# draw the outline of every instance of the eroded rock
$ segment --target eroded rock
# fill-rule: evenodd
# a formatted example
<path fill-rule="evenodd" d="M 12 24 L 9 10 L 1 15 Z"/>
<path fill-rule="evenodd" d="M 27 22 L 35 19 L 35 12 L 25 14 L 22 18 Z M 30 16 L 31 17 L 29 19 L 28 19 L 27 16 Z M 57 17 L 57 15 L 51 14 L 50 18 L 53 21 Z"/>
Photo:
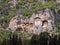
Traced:
<path fill-rule="evenodd" d="M 40 13 L 36 13 L 38 14 L 33 13 L 30 18 L 27 18 L 23 19 L 24 17 L 22 19 L 20 15 L 20 17 L 16 16 L 12 18 L 10 22 L 9 27 L 11 30 L 19 31 L 19 30 L 23 32 L 29 33 L 40 34 L 41 32 L 45 32 L 50 30 L 54 30 L 55 25 L 54 22 L 54 17 L 52 11 L 49 9 L 45 9 L 43 13 L 43 11 Z"/>

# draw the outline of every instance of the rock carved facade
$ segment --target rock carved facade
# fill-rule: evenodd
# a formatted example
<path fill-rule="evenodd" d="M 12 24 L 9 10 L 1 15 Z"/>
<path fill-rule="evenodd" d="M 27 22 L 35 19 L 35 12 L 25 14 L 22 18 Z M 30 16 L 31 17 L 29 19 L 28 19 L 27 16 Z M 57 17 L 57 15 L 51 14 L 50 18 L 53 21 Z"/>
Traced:
<path fill-rule="evenodd" d="M 47 32 L 45 31 L 53 30 L 55 26 L 54 22 L 54 18 L 53 14 L 50 9 L 45 9 L 45 10 L 38 13 L 37 14 L 33 13 L 30 18 L 25 19 L 21 18 L 21 14 L 20 16 L 16 16 L 12 18 L 9 24 L 9 28 L 14 31 L 18 31 L 30 33 L 39 34 L 42 32 Z M 22 17 L 23 17 L 23 16 L 22 15 Z"/>

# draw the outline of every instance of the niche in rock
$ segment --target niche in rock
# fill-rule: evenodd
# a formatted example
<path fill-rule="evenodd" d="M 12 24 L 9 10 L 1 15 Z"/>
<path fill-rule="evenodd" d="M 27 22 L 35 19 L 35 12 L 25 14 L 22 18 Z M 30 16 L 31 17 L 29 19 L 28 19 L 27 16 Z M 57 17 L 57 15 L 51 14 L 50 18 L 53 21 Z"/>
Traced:
<path fill-rule="evenodd" d="M 37 27 L 42 25 L 42 22 L 40 18 L 38 17 L 36 17 L 35 20 L 35 26 L 37 26 Z"/>
<path fill-rule="evenodd" d="M 16 31 L 20 31 L 20 33 L 23 29 L 20 27 L 16 29 Z"/>
<path fill-rule="evenodd" d="M 47 27 L 48 26 L 48 22 L 49 21 L 46 20 L 42 21 L 42 25 L 43 27 Z"/>

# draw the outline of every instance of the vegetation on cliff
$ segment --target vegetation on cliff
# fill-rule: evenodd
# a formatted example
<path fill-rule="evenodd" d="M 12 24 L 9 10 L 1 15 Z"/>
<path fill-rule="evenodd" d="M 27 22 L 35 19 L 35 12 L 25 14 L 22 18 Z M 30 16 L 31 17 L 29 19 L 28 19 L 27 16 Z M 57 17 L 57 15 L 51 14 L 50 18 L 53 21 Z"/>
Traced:
<path fill-rule="evenodd" d="M 56 7 L 56 5 L 55 0 L 47 0 L 44 4 L 38 0 L 18 0 L 16 6 L 13 6 L 14 1 L 13 3 L 9 0 L 0 0 L 0 23 L 1 27 L 2 27 L 6 28 L 8 25 L 8 21 L 9 23 L 10 19 L 16 15 L 20 15 L 21 14 L 25 16 L 30 16 L 33 12 L 37 13 L 37 12 L 46 8 L 48 8 L 55 9 Z M 14 0 L 12 0 L 12 1 L 13 1 Z M 4 24 L 4 25 L 3 26 L 3 24 Z M 7 25 L 6 26 L 6 24 L 7 24 Z"/>
<path fill-rule="evenodd" d="M 6 30 L 7 27 L 8 27 L 8 24 L 12 17 L 16 16 L 16 15 L 19 15 L 21 14 L 25 16 L 30 16 L 34 12 L 34 13 L 37 13 L 38 11 L 43 10 L 46 8 L 54 9 L 54 10 L 56 9 L 60 11 L 60 8 L 58 8 L 56 6 L 55 0 L 47 0 L 47 2 L 43 4 L 37 0 L 20 0 L 17 2 L 16 6 L 12 6 L 12 3 L 10 3 L 10 0 L 0 0 L 0 29 L 3 28 L 4 30 L 0 30 L 0 45 L 17 45 L 18 44 L 18 45 L 22 45 L 22 41 L 23 39 L 29 39 L 32 38 L 30 43 L 29 43 L 29 45 L 36 45 L 38 41 L 38 45 L 42 44 L 42 45 L 45 45 L 45 43 L 43 42 L 43 40 L 40 39 L 43 39 L 42 37 L 44 37 L 44 39 L 46 43 L 48 41 L 50 42 L 49 45 L 52 45 L 53 44 L 52 42 L 54 42 L 54 40 L 56 40 L 55 44 L 56 43 L 56 45 L 58 44 L 59 45 L 59 43 L 58 42 L 60 41 L 60 22 L 57 25 L 59 31 L 56 31 L 54 34 L 57 34 L 57 35 L 54 35 L 52 34 L 52 36 L 51 37 L 49 37 L 50 35 L 48 35 L 47 31 L 46 33 L 42 33 L 42 35 L 33 35 L 33 34 L 28 34 L 28 35 L 22 34 L 22 33 L 15 32 L 13 33 L 10 30 Z M 14 41 L 16 41 L 17 43 L 14 42 Z M 48 39 L 48 40 L 45 40 L 45 39 Z M 16 38 L 17 40 L 15 40 Z M 7 43 L 7 42 L 9 42 Z M 39 43 L 39 42 L 41 42 Z M 12 6 L 12 7 L 11 7 Z M 33 35 L 33 36 L 32 35 Z M 21 39 L 22 39 L 22 40 Z M 14 40 L 14 41 L 13 41 Z M 52 40 L 53 40 L 53 41 Z M 41 41 L 42 41 L 42 42 Z M 51 41 L 52 41 L 52 42 Z M 12 42 L 13 42 L 13 43 Z M 35 43 L 36 42 L 36 43 Z M 14 43 L 15 43 L 15 44 Z"/>

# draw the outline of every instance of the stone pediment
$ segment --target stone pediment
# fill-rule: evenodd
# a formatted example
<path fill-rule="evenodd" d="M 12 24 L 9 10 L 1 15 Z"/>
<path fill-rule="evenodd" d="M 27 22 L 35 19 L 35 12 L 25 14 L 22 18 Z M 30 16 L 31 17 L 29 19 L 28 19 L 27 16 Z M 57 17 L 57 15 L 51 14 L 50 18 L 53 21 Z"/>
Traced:
<path fill-rule="evenodd" d="M 50 9 L 46 9 L 43 13 L 36 13 L 38 14 L 33 13 L 30 18 L 23 19 L 24 17 L 23 15 L 23 18 L 17 16 L 13 17 L 9 23 L 9 28 L 13 31 L 20 31 L 28 33 L 32 33 L 39 34 L 42 32 L 45 32 L 49 30 L 53 30 L 55 26 L 54 21 L 54 17 L 52 12 L 50 12 L 51 10 Z M 51 14 L 50 15 L 50 13 L 51 13 Z"/>

